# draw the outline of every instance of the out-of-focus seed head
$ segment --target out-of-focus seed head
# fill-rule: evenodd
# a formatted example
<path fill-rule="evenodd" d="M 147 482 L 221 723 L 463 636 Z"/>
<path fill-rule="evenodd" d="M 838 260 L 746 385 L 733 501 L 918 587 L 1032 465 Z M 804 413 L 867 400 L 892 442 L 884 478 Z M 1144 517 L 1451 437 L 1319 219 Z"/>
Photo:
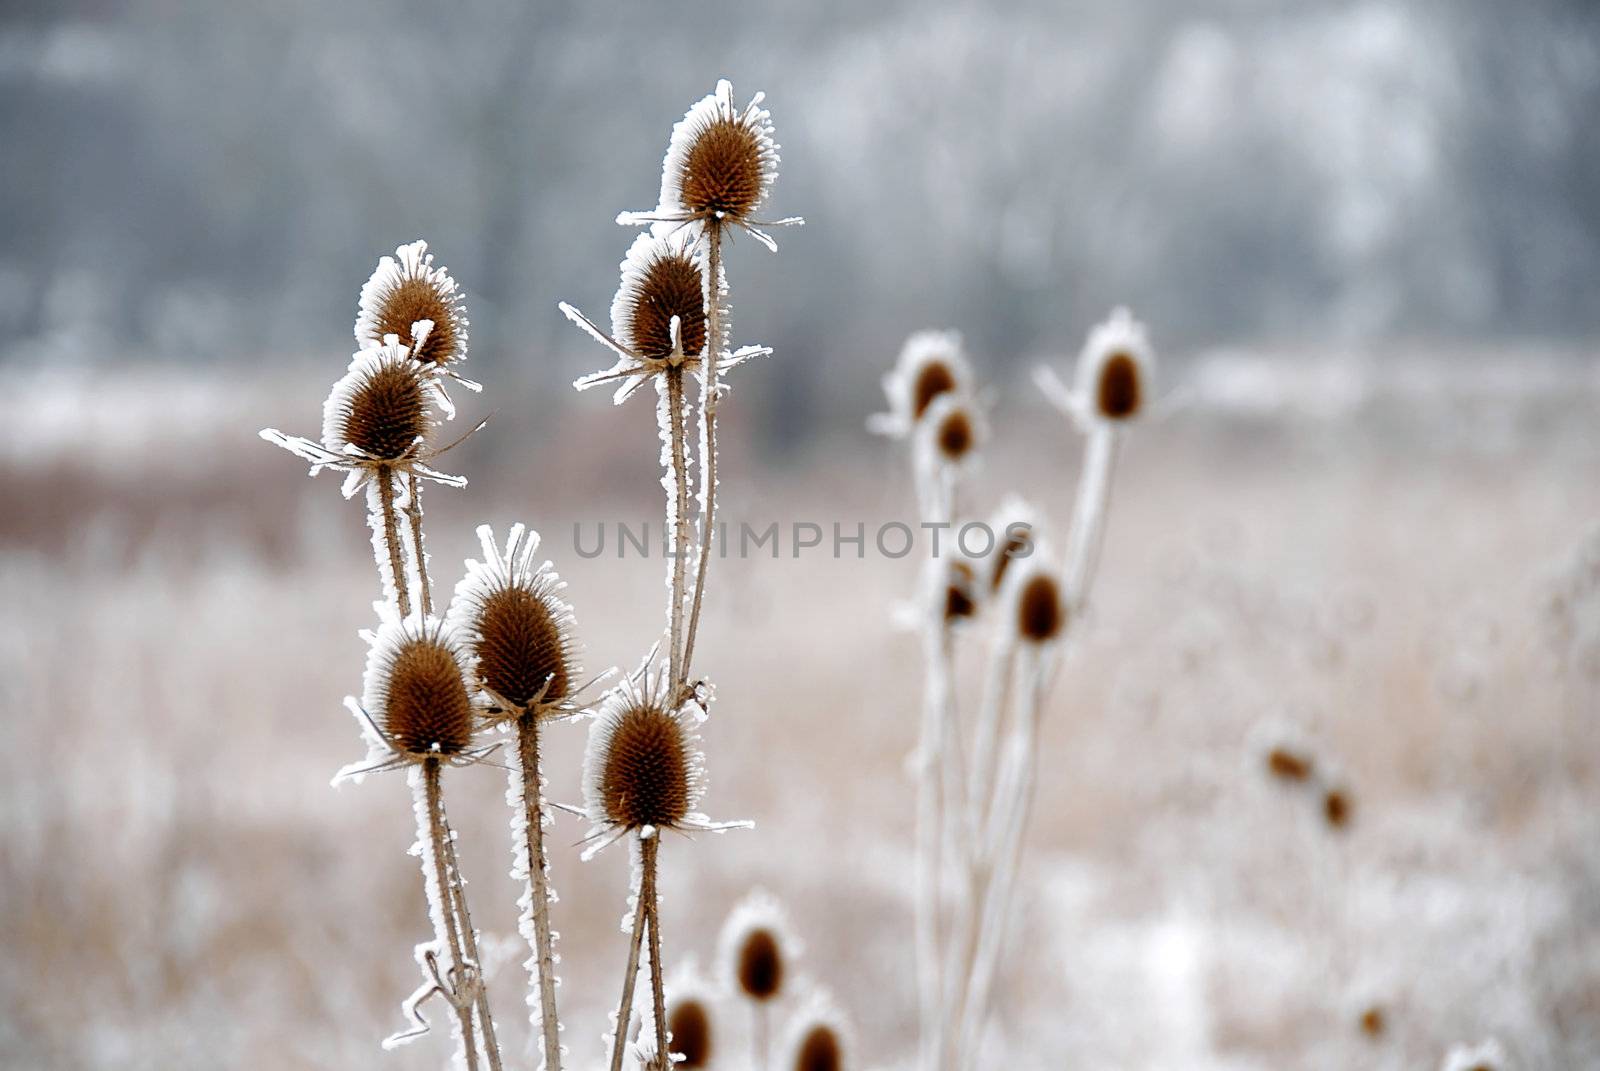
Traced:
<path fill-rule="evenodd" d="M 976 443 L 976 434 L 970 412 L 963 408 L 954 408 L 943 416 L 938 426 L 935 438 L 940 454 L 949 462 L 957 463 L 964 459 Z"/>
<path fill-rule="evenodd" d="M 1098 388 L 1096 405 L 1101 415 L 1113 420 L 1122 420 L 1134 416 L 1139 410 L 1142 399 L 1142 390 L 1138 366 L 1129 354 L 1119 352 L 1110 356 L 1101 372 Z"/>
<path fill-rule="evenodd" d="M 705 350 L 707 339 L 705 274 L 700 253 L 681 235 L 666 237 L 643 233 L 634 241 L 622 266 L 621 283 L 612 307 L 613 331 L 619 343 L 640 357 L 656 360 L 668 359 L 674 352 L 672 322 L 675 316 L 678 320 L 683 354 L 694 359 Z"/>
<path fill-rule="evenodd" d="M 1361 1033 L 1370 1038 L 1378 1038 L 1385 1033 L 1387 1026 L 1386 1016 L 1383 1007 L 1377 1004 L 1372 1004 L 1363 1009 L 1358 1020 Z"/>
<path fill-rule="evenodd" d="M 708 1066 L 712 1057 L 713 1045 L 712 1021 L 708 1004 L 699 996 L 688 996 L 669 1003 L 667 1018 L 667 1029 L 670 1035 L 669 1051 L 679 1057 L 675 1066 L 692 1069 Z"/>
<path fill-rule="evenodd" d="M 413 325 L 426 320 L 432 325 L 410 354 L 415 361 L 437 368 L 466 358 L 468 326 L 460 288 L 443 267 L 435 267 L 425 242 L 419 240 L 399 247 L 394 257 L 385 256 L 362 289 L 355 334 L 360 347 L 380 345 L 388 334 L 410 342 L 414 338 Z"/>
<path fill-rule="evenodd" d="M 911 392 L 912 418 L 918 421 L 937 397 L 957 389 L 957 380 L 953 368 L 947 361 L 935 358 L 930 360 L 917 371 Z"/>
<path fill-rule="evenodd" d="M 799 953 L 799 945 L 792 934 L 786 911 L 774 897 L 759 889 L 753 891 L 737 904 L 724 924 L 719 942 L 719 952 L 730 988 L 747 999 L 758 1002 L 772 1001 L 782 995 L 791 969 L 791 962 Z"/>
<path fill-rule="evenodd" d="M 1090 420 L 1118 423 L 1130 421 L 1142 415 L 1148 406 L 1156 359 L 1144 326 L 1132 318 L 1128 310 L 1120 308 L 1091 332 L 1078 359 L 1077 392 Z"/>
<path fill-rule="evenodd" d="M 971 566 L 966 561 L 952 560 L 949 566 L 945 585 L 944 618 L 947 623 L 974 616 L 977 610 L 976 591 L 976 580 Z"/>
<path fill-rule="evenodd" d="M 1348 790 L 1335 786 L 1324 790 L 1322 802 L 1323 817 L 1329 827 L 1336 830 L 1347 829 L 1352 820 L 1353 802 Z"/>
<path fill-rule="evenodd" d="M 759 1002 L 774 999 L 781 990 L 785 972 L 783 959 L 777 935 L 769 929 L 758 928 L 750 931 L 739 948 L 736 975 L 741 991 L 747 996 Z"/>
<path fill-rule="evenodd" d="M 1281 780 L 1296 782 L 1304 782 L 1310 779 L 1314 769 L 1313 760 L 1310 755 L 1289 746 L 1280 744 L 1270 748 L 1265 756 L 1268 773 Z"/>
<path fill-rule="evenodd" d="M 1029 642 L 1039 644 L 1054 640 L 1060 635 L 1067 618 L 1067 611 L 1058 579 L 1049 571 L 1039 570 L 1026 578 L 1020 585 L 1016 599 L 1016 626 L 1019 637 Z"/>
<path fill-rule="evenodd" d="M 830 1024 L 820 1023 L 811 1027 L 803 1036 L 795 1054 L 794 1071 L 843 1071 L 841 1038 Z"/>
<path fill-rule="evenodd" d="M 911 434 L 943 398 L 969 399 L 972 375 L 964 355 L 960 333 L 954 331 L 924 330 L 912 334 L 903 346 L 893 369 L 882 378 L 889 409 L 888 413 L 876 414 L 869 419 L 869 429 L 896 438 L 903 438 Z"/>

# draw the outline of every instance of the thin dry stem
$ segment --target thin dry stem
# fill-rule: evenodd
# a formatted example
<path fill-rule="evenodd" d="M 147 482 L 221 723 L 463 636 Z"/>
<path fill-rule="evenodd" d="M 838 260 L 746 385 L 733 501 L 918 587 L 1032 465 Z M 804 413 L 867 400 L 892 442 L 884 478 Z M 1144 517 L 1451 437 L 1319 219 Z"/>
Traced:
<path fill-rule="evenodd" d="M 553 940 L 549 910 L 549 891 L 543 830 L 542 778 L 540 771 L 538 718 L 533 714 L 525 712 L 518 719 L 518 749 L 522 780 L 524 807 L 525 858 L 531 885 L 531 898 L 535 936 L 533 951 L 538 963 L 541 1021 L 546 1071 L 561 1071 L 561 1050 L 556 999 Z"/>
<path fill-rule="evenodd" d="M 1094 427 L 1089 435 L 1083 471 L 1080 477 L 1068 540 L 1064 567 L 1067 597 L 1069 601 L 1069 624 L 1085 607 L 1103 542 L 1118 441 L 1118 428 L 1107 424 Z"/>
<path fill-rule="evenodd" d="M 684 650 L 682 670 L 685 680 L 676 683 L 684 686 L 690 673 L 703 600 L 703 593 L 711 555 L 711 543 L 714 530 L 717 481 L 716 413 L 718 398 L 718 362 L 720 355 L 720 301 L 722 224 L 718 219 L 707 221 L 708 253 L 708 272 L 713 298 L 707 311 L 707 351 L 703 358 L 703 376 L 701 406 L 702 437 L 701 448 L 701 481 L 704 492 L 701 513 L 701 542 Z"/>
<path fill-rule="evenodd" d="M 673 474 L 676 484 L 673 546 L 671 550 L 671 565 L 672 571 L 669 616 L 669 679 L 675 692 L 683 682 L 684 667 L 682 641 L 685 562 L 687 535 L 688 483 L 684 428 L 684 391 L 682 366 L 668 368 L 666 373 L 669 417 L 671 424 L 671 446 Z"/>
<path fill-rule="evenodd" d="M 668 1052 L 659 917 L 659 902 L 657 886 L 657 861 L 660 838 L 659 833 L 644 842 L 642 887 L 641 893 L 645 906 L 645 920 L 649 930 L 651 979 L 656 1061 L 657 1066 L 663 1070 L 671 1064 Z"/>
<path fill-rule="evenodd" d="M 653 869 L 656 836 L 640 840 L 641 855 L 646 865 L 641 867 L 641 886 L 636 892 L 635 911 L 630 935 L 629 952 L 616 1019 L 609 1071 L 621 1071 L 628 1027 L 631 1017 L 633 999 L 646 923 L 646 902 L 643 892 L 643 873 Z"/>
<path fill-rule="evenodd" d="M 481 973 L 482 961 L 478 947 L 476 930 L 473 924 L 467 902 L 452 830 L 440 794 L 439 812 L 446 833 L 445 844 L 448 857 L 447 874 L 453 898 L 453 906 L 458 915 L 462 938 L 463 952 L 472 965 L 474 976 L 475 999 L 484 1048 L 491 1071 L 501 1071 L 501 1058 L 486 985 Z"/>
<path fill-rule="evenodd" d="M 379 467 L 376 476 L 378 482 L 386 545 L 397 598 L 397 608 L 402 619 L 409 616 L 411 607 L 396 510 L 394 482 L 398 477 L 392 467 L 385 465 Z"/>
<path fill-rule="evenodd" d="M 417 569 L 419 602 L 423 615 L 432 615 L 431 581 L 428 573 L 424 547 L 422 525 L 423 514 L 420 504 L 421 480 L 414 472 L 407 478 L 408 504 L 405 512 L 409 521 L 413 554 Z"/>
<path fill-rule="evenodd" d="M 439 759 L 429 758 L 424 761 L 423 768 L 429 829 L 433 849 L 434 877 L 451 965 L 448 979 L 452 991 L 446 995 L 455 1010 L 461 1025 L 465 1063 L 469 1071 L 477 1068 L 478 1064 L 471 1000 L 462 999 L 461 987 L 468 982 L 468 970 L 463 958 L 452 885 L 446 874 L 449 864 L 450 854 L 443 815 Z"/>

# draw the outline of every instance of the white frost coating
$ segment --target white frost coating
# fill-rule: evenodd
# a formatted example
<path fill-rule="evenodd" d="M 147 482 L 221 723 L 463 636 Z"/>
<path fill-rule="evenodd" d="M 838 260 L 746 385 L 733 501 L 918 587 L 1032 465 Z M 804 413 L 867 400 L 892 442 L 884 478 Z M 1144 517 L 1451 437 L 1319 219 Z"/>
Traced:
<path fill-rule="evenodd" d="M 606 813 L 603 777 L 615 732 L 628 712 L 646 704 L 661 708 L 665 703 L 664 694 L 670 686 L 665 662 L 651 675 L 649 657 L 633 674 L 622 679 L 603 697 L 590 728 L 583 767 L 584 810 L 591 824 L 582 858 L 586 861 L 634 829 L 615 825 Z M 693 699 L 668 715 L 681 731 L 687 766 L 688 813 L 674 827 L 683 830 L 721 832 L 736 828 L 753 828 L 753 823 L 746 820 L 715 822 L 697 810 L 707 787 L 704 758 L 697 729 L 706 719 L 705 711 Z M 635 879 L 641 864 L 637 839 L 633 840 Z M 640 828 L 640 838 L 658 833 L 654 827 Z M 623 920 L 624 932 L 631 932 L 631 911 Z M 637 906 L 636 898 L 630 898 L 630 908 Z"/>
<path fill-rule="evenodd" d="M 983 447 L 988 438 L 988 423 L 974 398 L 945 392 L 931 402 L 913 429 L 913 461 L 922 506 L 926 514 L 948 521 L 953 521 L 953 497 L 957 482 L 977 468 Z M 941 447 L 941 432 L 945 421 L 965 417 L 970 436 L 966 450 L 959 458 L 951 459 Z"/>
<path fill-rule="evenodd" d="M 509 876 L 524 888 L 517 901 L 519 911 L 518 930 L 531 951 L 523 965 L 529 976 L 529 988 L 525 996 L 533 1037 L 543 1037 L 540 961 L 535 914 L 535 897 L 528 846 L 531 842 L 527 834 L 527 807 L 528 787 L 527 771 L 519 764 L 508 768 L 506 802 L 512 813 L 513 865 Z M 541 825 L 547 831 L 552 823 L 545 805 L 545 781 L 541 771 L 538 775 L 538 812 Z M 549 878 L 550 868 L 547 855 L 544 867 L 546 889 L 552 904 L 557 899 Z M 552 949 L 559 939 L 559 932 L 551 930 Z M 553 985 L 560 987 L 560 977 L 553 977 Z M 553 963 L 560 964 L 559 954 L 553 954 Z M 563 1028 L 558 1020 L 556 1027 L 558 1034 Z"/>
<path fill-rule="evenodd" d="M 717 959 L 724 987 L 732 992 L 739 992 L 738 972 L 741 948 L 753 933 L 764 930 L 772 935 L 777 946 L 785 977 L 792 977 L 792 963 L 804 953 L 803 945 L 796 935 L 787 910 L 779 899 L 764 888 L 756 887 L 745 895 L 729 913 L 719 933 Z"/>
<path fill-rule="evenodd" d="M 809 990 L 796 1011 L 789 1017 L 778 1052 L 777 1067 L 801 1067 L 798 1059 L 801 1047 L 809 1033 L 820 1027 L 829 1029 L 838 1041 L 842 1067 L 852 1066 L 850 1057 L 854 1046 L 854 1037 L 846 1017 L 829 992 L 819 987 Z"/>
<path fill-rule="evenodd" d="M 882 385 L 889 407 L 889 412 L 869 415 L 867 427 L 874 433 L 898 439 L 907 438 L 919 421 L 915 412 L 915 389 L 924 372 L 933 364 L 943 364 L 955 384 L 950 392 L 966 399 L 972 396 L 973 375 L 964 351 L 961 333 L 953 330 L 924 330 L 912 334 L 903 346 L 893 369 L 882 377 Z"/>
<path fill-rule="evenodd" d="M 380 315 L 384 303 L 392 292 L 408 281 L 421 281 L 427 285 L 450 312 L 454 344 L 446 359 L 447 364 L 455 364 L 467 357 L 469 320 L 465 316 L 464 297 L 457 283 L 444 267 L 434 267 L 432 254 L 427 251 L 427 243 L 420 239 L 398 247 L 394 256 L 382 256 L 376 268 L 361 290 L 354 332 L 356 342 L 362 349 L 383 344 Z"/>
<path fill-rule="evenodd" d="M 1125 423 L 1150 411 L 1156 368 L 1156 356 L 1144 325 L 1133 318 L 1128 308 L 1115 308 L 1109 318 L 1092 329 L 1077 359 L 1073 385 L 1070 389 L 1053 370 L 1046 366 L 1035 368 L 1034 381 L 1048 401 L 1087 430 L 1099 425 Z M 1095 404 L 1101 379 L 1111 359 L 1123 354 L 1133 362 L 1139 393 L 1139 408 L 1127 417 L 1112 420 L 1099 412 Z"/>
<path fill-rule="evenodd" d="M 398 606 L 399 592 L 390 557 L 380 479 L 389 479 L 395 487 L 394 511 L 398 525 L 400 516 L 403 481 L 392 473 L 386 476 L 366 480 L 367 520 L 374 560 L 378 570 L 384 604 Z M 403 564 L 409 564 L 411 550 L 409 541 L 402 539 L 400 548 Z"/>
<path fill-rule="evenodd" d="M 1450 1049 L 1441 1066 L 1441 1071 L 1474 1071 L 1480 1067 L 1492 1071 L 1514 1071 L 1504 1048 L 1497 1039 L 1490 1038 L 1476 1045 L 1457 1044 Z"/>
<path fill-rule="evenodd" d="M 361 702 L 347 697 L 346 704 L 359 723 L 369 751 L 364 758 L 341 769 L 332 782 L 336 785 L 348 780 L 359 783 L 368 773 L 387 768 L 396 761 L 407 761 L 410 757 L 397 752 L 385 735 L 388 689 L 396 655 L 407 644 L 422 639 L 437 642 L 449 652 L 459 668 L 464 682 L 470 682 L 470 650 L 462 632 L 447 621 L 415 611 L 403 621 L 390 603 L 375 603 L 382 621 L 376 632 L 363 630 L 361 635 L 369 644 Z"/>

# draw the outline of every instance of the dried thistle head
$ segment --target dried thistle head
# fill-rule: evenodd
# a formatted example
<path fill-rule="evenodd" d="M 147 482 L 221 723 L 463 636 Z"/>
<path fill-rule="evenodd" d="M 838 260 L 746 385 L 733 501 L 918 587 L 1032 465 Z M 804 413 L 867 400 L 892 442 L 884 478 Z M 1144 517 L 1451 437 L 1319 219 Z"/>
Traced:
<path fill-rule="evenodd" d="M 766 1002 L 777 998 L 783 991 L 791 960 L 798 955 L 799 945 L 792 935 L 787 913 L 777 899 L 764 890 L 756 889 L 735 906 L 724 924 L 719 942 L 719 954 L 731 988 L 748 1000 Z"/>
<path fill-rule="evenodd" d="M 950 395 L 964 398 L 970 396 L 972 375 L 964 354 L 960 333 L 953 331 L 924 330 L 911 335 L 903 347 L 893 370 L 885 375 L 882 382 L 890 411 L 869 418 L 869 429 L 894 438 L 903 438 L 912 432 L 939 398 Z"/>
<path fill-rule="evenodd" d="M 1133 319 L 1127 308 L 1119 308 L 1091 332 L 1078 360 L 1077 373 L 1077 395 L 1090 421 L 1125 422 L 1141 416 L 1148 403 L 1155 358 L 1144 325 Z"/>
<path fill-rule="evenodd" d="M 696 729 L 706 714 L 697 699 L 675 708 L 665 698 L 671 687 L 664 674 L 653 679 L 645 666 L 612 689 L 602 701 L 590 731 L 584 766 L 585 808 L 592 825 L 586 859 L 630 831 L 646 835 L 659 828 L 718 831 L 750 825 L 746 822 L 714 823 L 697 810 L 705 788 L 704 761 Z"/>
<path fill-rule="evenodd" d="M 1011 616 L 1015 637 L 1030 645 L 1041 646 L 1054 643 L 1064 634 L 1069 618 L 1069 607 L 1061 578 L 1046 554 L 1037 551 L 1029 558 L 1017 560 L 1008 571 L 1003 594 L 1002 604 Z"/>
<path fill-rule="evenodd" d="M 707 345 L 707 306 L 710 298 L 703 257 L 686 233 L 663 237 L 647 233 L 637 236 L 621 266 L 621 281 L 613 301 L 611 315 L 614 339 L 642 361 L 673 363 L 697 362 Z"/>
<path fill-rule="evenodd" d="M 420 240 L 398 247 L 393 257 L 384 256 L 362 289 L 354 332 L 359 347 L 380 346 L 388 335 L 415 342 L 411 350 L 412 359 L 432 369 L 442 369 L 466 359 L 469 326 L 460 289 L 444 267 L 433 267 L 433 257 L 424 241 Z M 424 322 L 428 325 L 419 340 L 414 328 Z"/>
<path fill-rule="evenodd" d="M 467 637 L 474 659 L 477 681 L 494 701 L 496 712 L 514 716 L 526 711 L 539 716 L 575 713 L 578 667 L 574 612 L 560 596 L 565 586 L 547 560 L 536 564 L 539 536 L 518 523 L 510 529 L 504 549 L 499 547 L 488 524 L 477 529 L 485 560 L 468 560 L 451 605 L 450 618 Z"/>
<path fill-rule="evenodd" d="M 791 1071 L 843 1071 L 845 1055 L 849 1048 L 847 1030 L 842 1016 L 833 1002 L 825 993 L 813 991 L 789 1024 L 784 1048 Z"/>
<path fill-rule="evenodd" d="M 690 994 L 674 997 L 667 1002 L 667 1030 L 670 1036 L 670 1051 L 676 1058 L 676 1066 L 691 1069 L 709 1066 L 713 1052 L 713 1039 L 711 1006 L 703 996 Z"/>
<path fill-rule="evenodd" d="M 474 748 L 477 717 L 468 676 L 468 655 L 464 638 L 449 622 L 418 614 L 402 620 L 388 611 L 377 632 L 363 632 L 369 646 L 361 703 L 347 700 L 369 740 L 368 758 L 342 771 L 336 781 L 399 765 L 431 759 L 463 761 L 477 756 Z"/>

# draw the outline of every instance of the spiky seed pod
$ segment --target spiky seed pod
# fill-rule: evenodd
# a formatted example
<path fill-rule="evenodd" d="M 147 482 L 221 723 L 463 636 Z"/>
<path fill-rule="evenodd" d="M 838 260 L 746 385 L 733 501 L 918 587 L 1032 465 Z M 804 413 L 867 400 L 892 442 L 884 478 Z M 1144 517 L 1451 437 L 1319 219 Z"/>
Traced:
<path fill-rule="evenodd" d="M 484 554 L 484 562 L 469 559 L 451 605 L 451 619 L 467 636 L 475 659 L 477 678 L 489 693 L 521 710 L 537 708 L 537 713 L 568 712 L 578 670 L 574 612 L 560 595 L 565 586 L 548 562 L 536 563 L 539 535 L 517 523 L 510 528 L 504 550 L 497 545 L 491 526 L 480 526 L 477 531 Z"/>
<path fill-rule="evenodd" d="M 669 1002 L 667 1028 L 670 1035 L 670 1051 L 677 1057 L 676 1066 L 689 1069 L 707 1067 L 711 1059 L 713 1050 L 712 1022 L 709 1005 L 699 996 L 688 996 Z"/>
<path fill-rule="evenodd" d="M 1110 318 L 1092 331 L 1079 358 L 1077 370 L 1077 391 L 1090 419 L 1118 422 L 1131 420 L 1141 415 L 1146 406 L 1155 358 L 1144 327 L 1124 308 L 1117 308 Z"/>
<path fill-rule="evenodd" d="M 600 780 L 604 815 L 612 825 L 633 829 L 649 826 L 674 827 L 689 813 L 691 794 L 690 748 L 680 720 L 654 701 L 644 701 L 627 706 L 613 722 Z"/>
<path fill-rule="evenodd" d="M 1037 644 L 1049 643 L 1060 635 L 1067 618 L 1067 610 L 1057 578 L 1049 572 L 1040 570 L 1025 579 L 1018 587 L 1015 605 L 1016 611 L 1016 626 L 1019 636 L 1026 641 Z"/>
<path fill-rule="evenodd" d="M 944 619 L 948 623 L 974 616 L 977 610 L 977 585 L 973 569 L 966 561 L 953 560 L 949 567 L 946 585 L 944 609 Z"/>
<path fill-rule="evenodd" d="M 697 358 L 705 350 L 707 292 L 704 269 L 700 255 L 684 235 L 664 238 L 642 233 L 631 246 L 622 267 L 622 279 L 612 305 L 613 333 L 619 343 L 643 359 L 666 361 L 674 355 L 673 318 L 678 318 L 682 353 L 687 358 Z"/>
<path fill-rule="evenodd" d="M 947 395 L 966 397 L 970 394 L 972 376 L 963 351 L 959 332 L 926 330 L 912 334 L 904 345 L 892 371 L 883 377 L 882 383 L 890 411 L 869 418 L 869 429 L 898 439 L 907 436 L 925 416 L 936 400 Z"/>
<path fill-rule="evenodd" d="M 792 936 L 787 913 L 775 898 L 762 889 L 751 892 L 732 910 L 722 930 L 720 955 L 732 989 L 757 1002 L 772 1001 L 782 993 L 790 960 L 798 955 L 799 945 Z"/>
<path fill-rule="evenodd" d="M 714 92 L 693 105 L 674 127 L 664 161 L 658 215 L 678 219 L 721 219 L 751 224 L 776 177 L 779 160 L 770 114 L 760 106 L 764 95 L 758 94 L 742 112 L 733 106 L 731 83 L 721 80 Z"/>
<path fill-rule="evenodd" d="M 387 618 L 376 633 L 364 633 L 370 644 L 361 706 L 372 726 L 382 733 L 383 740 L 373 741 L 375 754 L 394 753 L 416 759 L 457 756 L 471 749 L 477 719 L 467 681 L 468 656 L 464 639 L 452 625 L 436 618 L 414 615 L 407 619 Z"/>
<path fill-rule="evenodd" d="M 414 456 L 436 424 L 431 407 L 439 400 L 436 386 L 426 379 L 399 340 L 391 337 L 383 345 L 355 354 L 345 375 L 335 386 L 324 404 L 323 445 L 330 453 L 349 454 L 352 448 L 360 457 L 380 461 L 397 461 Z"/>
<path fill-rule="evenodd" d="M 439 369 L 465 359 L 467 354 L 468 326 L 461 290 L 445 268 L 433 266 L 433 257 L 422 240 L 397 247 L 394 257 L 384 256 L 362 289 L 354 332 L 359 347 L 380 345 L 388 334 L 406 340 L 414 339 L 413 326 L 425 320 L 431 325 L 410 354 L 415 361 Z"/>

